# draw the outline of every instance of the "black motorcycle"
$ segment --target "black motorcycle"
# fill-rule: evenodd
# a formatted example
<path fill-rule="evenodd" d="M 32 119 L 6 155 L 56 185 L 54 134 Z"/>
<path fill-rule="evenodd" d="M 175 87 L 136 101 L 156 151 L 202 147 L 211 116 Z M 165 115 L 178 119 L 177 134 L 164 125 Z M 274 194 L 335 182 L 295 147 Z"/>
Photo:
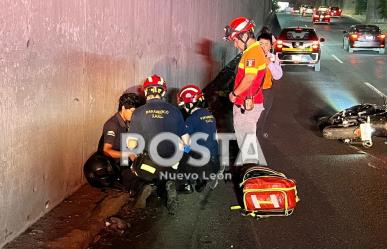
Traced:
<path fill-rule="evenodd" d="M 329 117 L 323 117 L 319 119 L 319 126 L 322 131 L 324 138 L 344 141 L 345 143 L 354 144 L 361 144 L 366 148 L 373 147 L 372 136 L 380 136 L 387 137 L 387 105 L 365 104 L 360 104 L 341 111 Z"/>

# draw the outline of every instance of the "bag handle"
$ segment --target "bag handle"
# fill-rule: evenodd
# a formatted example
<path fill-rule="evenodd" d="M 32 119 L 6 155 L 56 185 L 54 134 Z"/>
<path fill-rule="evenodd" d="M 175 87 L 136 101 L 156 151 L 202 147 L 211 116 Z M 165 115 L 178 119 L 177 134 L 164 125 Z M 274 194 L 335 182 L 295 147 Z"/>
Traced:
<path fill-rule="evenodd" d="M 244 174 L 242 181 L 239 185 L 239 187 L 242 187 L 248 179 L 250 179 L 251 178 L 246 179 L 246 175 L 249 173 L 250 173 L 255 170 L 260 170 L 269 173 L 268 176 L 272 176 L 279 177 L 283 178 L 288 179 L 285 174 L 272 170 L 271 169 L 262 167 L 263 168 L 257 167 L 253 167 L 249 169 L 248 169 Z M 254 178 L 258 178 L 260 177 L 256 177 Z M 259 176 L 262 177 L 264 176 Z"/>
<path fill-rule="evenodd" d="M 256 170 L 263 171 L 269 173 L 271 175 L 281 176 L 285 178 L 287 178 L 285 174 L 279 172 L 271 169 L 270 168 L 262 167 L 252 167 L 248 169 L 247 169 L 244 174 L 243 180 L 245 180 L 245 176 L 249 173 Z"/>

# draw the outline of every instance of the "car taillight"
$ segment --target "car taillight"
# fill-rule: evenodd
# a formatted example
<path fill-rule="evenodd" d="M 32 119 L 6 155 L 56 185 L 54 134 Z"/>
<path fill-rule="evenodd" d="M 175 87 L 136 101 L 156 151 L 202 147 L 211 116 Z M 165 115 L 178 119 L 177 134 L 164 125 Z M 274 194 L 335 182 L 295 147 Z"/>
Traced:
<path fill-rule="evenodd" d="M 324 16 L 327 18 L 328 18 L 332 17 L 329 15 Z"/>
<path fill-rule="evenodd" d="M 283 41 L 281 40 L 277 40 L 275 43 L 275 51 L 278 52 L 282 52 L 283 45 Z"/>
<path fill-rule="evenodd" d="M 380 34 L 382 35 L 379 35 L 380 40 L 381 39 L 385 39 L 385 35 L 384 34 Z"/>
<path fill-rule="evenodd" d="M 314 50 L 318 50 L 319 48 L 319 44 L 320 46 L 319 41 L 313 41 L 312 48 Z"/>
<path fill-rule="evenodd" d="M 358 36 L 357 34 L 351 34 L 351 36 L 350 36 L 352 40 L 357 40 Z"/>
<path fill-rule="evenodd" d="M 276 43 L 277 43 L 276 46 L 278 49 L 282 49 L 283 45 L 283 41 L 281 40 L 277 40 Z"/>
<path fill-rule="evenodd" d="M 320 16 L 315 14 L 314 17 L 314 18 L 318 18 Z"/>

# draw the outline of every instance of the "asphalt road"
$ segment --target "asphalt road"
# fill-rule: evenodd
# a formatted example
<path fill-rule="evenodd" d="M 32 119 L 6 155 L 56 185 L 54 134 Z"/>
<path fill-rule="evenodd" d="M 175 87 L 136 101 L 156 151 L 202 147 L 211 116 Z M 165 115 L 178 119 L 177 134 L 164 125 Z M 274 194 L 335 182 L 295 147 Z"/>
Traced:
<path fill-rule="evenodd" d="M 348 18 L 333 19 L 332 25 L 314 25 L 319 35 L 327 39 L 322 48 L 321 72 L 314 72 L 313 68 L 295 66 L 285 67 L 284 77 L 274 85 L 275 99 L 268 122 L 267 131 L 269 135 L 267 139 L 260 139 L 265 157 L 271 167 L 284 173 L 297 181 L 298 190 L 301 200 L 292 216 L 259 220 L 241 216 L 237 211 L 229 211 L 229 206 L 236 204 L 232 182 L 222 182 L 215 191 L 199 194 L 181 195 L 179 199 L 179 212 L 174 216 L 169 216 L 159 200 L 154 199 L 152 203 L 153 208 L 133 216 L 128 220 L 132 227 L 123 235 L 106 232 L 102 234 L 98 242 L 89 248 L 133 248 L 138 249 L 165 248 L 174 249 L 239 248 L 243 249 L 272 248 L 298 249 L 325 248 L 387 248 L 387 146 L 382 139 L 377 139 L 373 148 L 366 150 L 361 147 L 349 146 L 337 141 L 324 140 L 316 126 L 316 118 L 362 102 L 383 103 L 380 94 L 366 84 L 366 81 L 387 96 L 387 56 L 371 52 L 357 52 L 350 54 L 342 49 L 342 29 L 355 22 Z M 279 17 L 282 26 L 312 25 L 311 18 L 284 15 Z"/>

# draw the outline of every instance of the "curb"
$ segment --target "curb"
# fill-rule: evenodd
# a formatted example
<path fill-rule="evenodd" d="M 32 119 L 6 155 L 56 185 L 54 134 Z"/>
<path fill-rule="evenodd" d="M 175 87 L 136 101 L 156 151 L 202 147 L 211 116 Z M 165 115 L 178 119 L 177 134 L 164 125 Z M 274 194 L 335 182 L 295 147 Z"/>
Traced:
<path fill-rule="evenodd" d="M 106 190 L 94 188 L 87 184 L 84 185 L 43 216 L 13 240 L 4 246 L 4 249 L 22 249 L 26 248 L 47 249 L 85 249 L 94 241 L 98 234 L 105 226 L 106 219 L 118 213 L 120 209 L 132 200 L 129 193 L 110 189 Z"/>
<path fill-rule="evenodd" d="M 75 228 L 68 233 L 63 236 L 47 242 L 44 247 L 52 249 L 83 249 L 87 247 L 94 239 L 97 235 L 105 226 L 105 219 L 117 213 L 130 199 L 129 193 L 115 193 L 110 193 L 94 207 L 92 212 L 88 218 L 86 222 L 86 227 L 80 228 Z"/>

